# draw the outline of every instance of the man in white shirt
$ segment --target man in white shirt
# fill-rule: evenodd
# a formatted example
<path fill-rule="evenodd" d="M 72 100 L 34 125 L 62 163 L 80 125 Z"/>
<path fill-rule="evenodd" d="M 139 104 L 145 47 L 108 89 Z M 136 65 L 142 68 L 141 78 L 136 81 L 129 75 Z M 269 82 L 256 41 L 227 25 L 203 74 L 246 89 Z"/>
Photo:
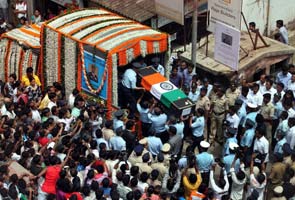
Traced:
<path fill-rule="evenodd" d="M 277 20 L 276 23 L 276 25 L 279 30 L 280 34 L 281 34 L 283 39 L 283 43 L 288 44 L 289 42 L 288 36 L 288 32 L 285 26 L 284 25 L 283 20 Z"/>
<path fill-rule="evenodd" d="M 239 117 L 236 113 L 236 109 L 235 106 L 230 106 L 229 108 L 229 112 L 226 116 L 226 120 L 230 123 L 230 127 L 236 129 L 237 131 L 240 122 L 240 118 Z"/>
<path fill-rule="evenodd" d="M 295 94 L 295 75 L 294 73 L 289 81 L 288 80 L 287 86 L 287 90 L 291 90 L 293 93 L 294 96 Z"/>
<path fill-rule="evenodd" d="M 287 143 L 289 144 L 291 149 L 294 149 L 295 145 L 295 118 L 289 118 L 288 123 L 288 125 L 290 128 L 286 136 Z"/>
<path fill-rule="evenodd" d="M 266 76 L 267 75 L 263 74 L 260 76 L 260 80 L 256 81 L 256 82 L 259 86 L 260 91 L 262 94 L 265 89 L 266 77 Z"/>
<path fill-rule="evenodd" d="M 269 143 L 267 139 L 265 138 L 266 132 L 266 130 L 262 127 L 257 127 L 256 130 L 256 138 L 254 142 L 254 146 L 253 151 L 258 153 L 259 155 L 255 160 L 255 162 L 260 163 L 267 163 L 269 160 Z"/>
<path fill-rule="evenodd" d="M 274 88 L 273 87 L 273 81 L 271 79 L 267 79 L 269 80 L 266 80 L 265 87 L 262 93 L 263 95 L 267 93 L 270 93 L 271 95 L 271 101 L 273 101 L 273 97 L 276 92 L 277 94 L 277 90 Z"/>
<path fill-rule="evenodd" d="M 160 63 L 160 58 L 156 57 L 154 57 L 151 61 L 153 62 L 153 66 L 156 70 L 156 71 L 162 75 L 163 76 L 165 76 L 165 69 Z"/>
<path fill-rule="evenodd" d="M 254 82 L 252 89 L 252 91 L 250 91 L 247 97 L 248 98 L 248 102 L 250 102 L 259 106 L 260 107 L 262 105 L 263 101 L 263 97 L 259 90 L 259 85 L 255 83 Z"/>
<path fill-rule="evenodd" d="M 231 189 L 230 199 L 234 200 L 238 200 L 243 199 L 244 187 L 245 185 L 247 180 L 244 169 L 244 164 L 242 164 L 240 165 L 240 169 L 236 174 L 235 169 L 235 165 L 237 158 L 238 160 L 237 156 L 236 156 L 232 163 L 230 170 L 232 180 L 232 184 Z"/>
<path fill-rule="evenodd" d="M 276 83 L 279 83 L 280 82 L 284 84 L 284 89 L 287 90 L 287 86 L 288 82 L 291 78 L 292 75 L 291 74 L 288 70 L 289 70 L 289 69 L 288 65 L 283 65 L 282 70 L 282 71 L 277 74 L 276 79 Z"/>
<path fill-rule="evenodd" d="M 54 93 L 49 93 L 48 96 L 49 100 L 50 100 L 47 106 L 50 110 L 52 110 L 50 109 L 54 106 L 57 106 L 56 101 L 57 103 L 57 95 Z"/>

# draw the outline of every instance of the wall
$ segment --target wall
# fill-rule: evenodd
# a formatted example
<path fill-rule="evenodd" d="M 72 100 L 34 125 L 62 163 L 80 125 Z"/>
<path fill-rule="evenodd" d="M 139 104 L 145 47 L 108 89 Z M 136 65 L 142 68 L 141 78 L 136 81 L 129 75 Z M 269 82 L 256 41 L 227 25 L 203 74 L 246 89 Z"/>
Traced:
<path fill-rule="evenodd" d="M 285 25 L 289 26 L 292 24 L 287 24 L 291 22 L 295 19 L 295 11 L 294 13 L 295 7 L 294 0 L 282 0 L 284 1 L 278 0 L 244 0 L 243 3 L 243 12 L 248 23 L 252 21 L 254 21 L 262 34 L 266 34 L 265 33 L 269 34 L 276 29 L 276 20 L 280 19 L 284 20 Z M 269 18 L 267 23 L 267 18 L 268 2 L 270 2 L 269 13 Z M 243 21 L 242 22 L 242 30 L 246 30 L 246 28 Z"/>

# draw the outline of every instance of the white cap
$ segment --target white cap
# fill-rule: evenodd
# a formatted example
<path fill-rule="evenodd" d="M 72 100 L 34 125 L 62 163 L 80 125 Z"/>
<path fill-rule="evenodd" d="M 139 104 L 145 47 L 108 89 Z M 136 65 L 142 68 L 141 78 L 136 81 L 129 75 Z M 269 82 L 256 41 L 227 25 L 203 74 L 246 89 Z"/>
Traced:
<path fill-rule="evenodd" d="M 165 152 L 169 152 L 171 148 L 170 144 L 169 143 L 165 143 L 162 147 L 161 151 L 167 153 Z"/>
<path fill-rule="evenodd" d="M 140 140 L 139 143 L 139 144 L 143 145 L 147 144 L 148 140 L 147 142 L 147 138 L 144 138 Z"/>
<path fill-rule="evenodd" d="M 248 101 L 247 106 L 250 108 L 257 108 L 257 104 L 249 102 Z"/>
<path fill-rule="evenodd" d="M 229 145 L 229 149 L 234 150 L 236 150 L 234 149 L 239 147 L 239 145 L 233 142 L 230 142 Z"/>
<path fill-rule="evenodd" d="M 282 194 L 283 192 L 283 187 L 281 186 L 276 186 L 274 189 L 274 193 L 278 194 Z"/>
<path fill-rule="evenodd" d="M 256 177 L 258 175 L 260 171 L 258 167 L 256 166 L 254 166 L 253 169 L 253 173 Z"/>
<path fill-rule="evenodd" d="M 210 143 L 209 143 L 206 141 L 201 141 L 200 146 L 203 148 L 209 148 L 210 147 Z"/>
<path fill-rule="evenodd" d="M 52 148 L 55 146 L 55 142 L 51 142 L 47 145 L 47 149 Z"/>

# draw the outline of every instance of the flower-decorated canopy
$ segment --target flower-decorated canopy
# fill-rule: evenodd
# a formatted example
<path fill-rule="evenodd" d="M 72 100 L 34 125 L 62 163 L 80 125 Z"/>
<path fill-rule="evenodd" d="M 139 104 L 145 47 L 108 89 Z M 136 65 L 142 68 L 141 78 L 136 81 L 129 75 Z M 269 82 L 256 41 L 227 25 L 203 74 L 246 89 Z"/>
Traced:
<path fill-rule="evenodd" d="M 0 38 L 7 38 L 11 40 L 14 40 L 31 48 L 40 49 L 40 31 L 41 27 L 39 25 L 35 24 L 28 26 L 24 26 L 20 28 L 13 29 L 10 31 L 6 32 L 0 36 L 2 37 Z"/>
<path fill-rule="evenodd" d="M 49 85 L 56 81 L 64 82 L 67 93 L 75 87 L 99 96 L 106 100 L 107 104 L 108 110 L 112 111 L 112 105 L 116 106 L 118 101 L 117 90 L 117 67 L 126 65 L 140 55 L 145 56 L 149 54 L 161 53 L 168 50 L 168 35 L 164 33 L 159 32 L 137 22 L 113 13 L 103 9 L 82 9 L 61 15 L 51 20 L 44 23 L 41 30 L 41 42 L 42 46 L 41 57 L 43 61 L 43 66 L 41 74 L 44 74 L 45 84 Z M 98 79 L 94 87 L 91 80 L 87 77 L 89 62 L 85 59 L 88 55 L 83 48 L 91 48 L 96 50 L 91 54 L 94 60 L 98 52 L 104 55 L 102 61 L 104 69 L 98 75 Z"/>
<path fill-rule="evenodd" d="M 0 80 L 8 80 L 9 74 L 14 73 L 21 79 L 22 75 L 25 74 L 27 67 L 33 67 L 35 71 L 39 63 L 38 59 L 40 48 L 40 32 L 41 28 L 40 25 L 35 24 L 28 26 L 24 26 L 20 28 L 17 28 L 2 34 L 0 42 Z"/>

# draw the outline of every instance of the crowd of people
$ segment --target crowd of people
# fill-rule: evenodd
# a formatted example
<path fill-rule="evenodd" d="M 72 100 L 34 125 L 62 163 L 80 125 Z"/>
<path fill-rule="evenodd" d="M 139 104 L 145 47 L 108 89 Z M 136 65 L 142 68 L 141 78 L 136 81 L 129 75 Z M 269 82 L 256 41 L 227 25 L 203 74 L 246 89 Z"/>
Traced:
<path fill-rule="evenodd" d="M 43 90 L 39 79 L 31 67 L 27 68 L 26 74 L 20 78 L 11 73 L 7 82 L 1 85 L 0 156 L 0 194 L 2 199 L 55 199 L 59 200 L 72 199 L 105 199 L 142 200 L 173 199 L 177 200 L 210 199 L 230 199 L 234 200 L 245 199 L 291 199 L 295 194 L 294 170 L 295 156 L 295 112 L 293 108 L 295 85 L 294 65 L 284 66 L 275 78 L 262 74 L 259 81 L 250 83 L 243 79 L 239 82 L 233 81 L 228 88 L 216 81 L 212 84 L 207 78 L 202 78 L 184 61 L 176 59 L 173 63 L 170 81 L 182 88 L 196 105 L 196 110 L 187 116 L 166 115 L 161 104 L 136 84 L 137 75 L 130 72 L 146 65 L 142 63 L 133 63 L 133 67 L 125 71 L 122 82 L 128 83 L 124 87 L 132 86 L 129 90 L 131 99 L 125 104 L 129 109 L 135 101 L 135 110 L 121 109 L 113 113 L 112 119 L 106 119 L 105 107 L 93 101 L 89 101 L 76 88 L 68 98 L 64 93 L 63 86 L 57 82 Z M 17 162 L 22 173 L 10 167 Z M 154 59 L 154 69 L 158 69 L 159 59 Z M 219 144 L 223 150 L 215 152 Z M 176 75 L 180 81 L 175 81 Z M 267 167 L 272 169 L 267 171 Z"/>

